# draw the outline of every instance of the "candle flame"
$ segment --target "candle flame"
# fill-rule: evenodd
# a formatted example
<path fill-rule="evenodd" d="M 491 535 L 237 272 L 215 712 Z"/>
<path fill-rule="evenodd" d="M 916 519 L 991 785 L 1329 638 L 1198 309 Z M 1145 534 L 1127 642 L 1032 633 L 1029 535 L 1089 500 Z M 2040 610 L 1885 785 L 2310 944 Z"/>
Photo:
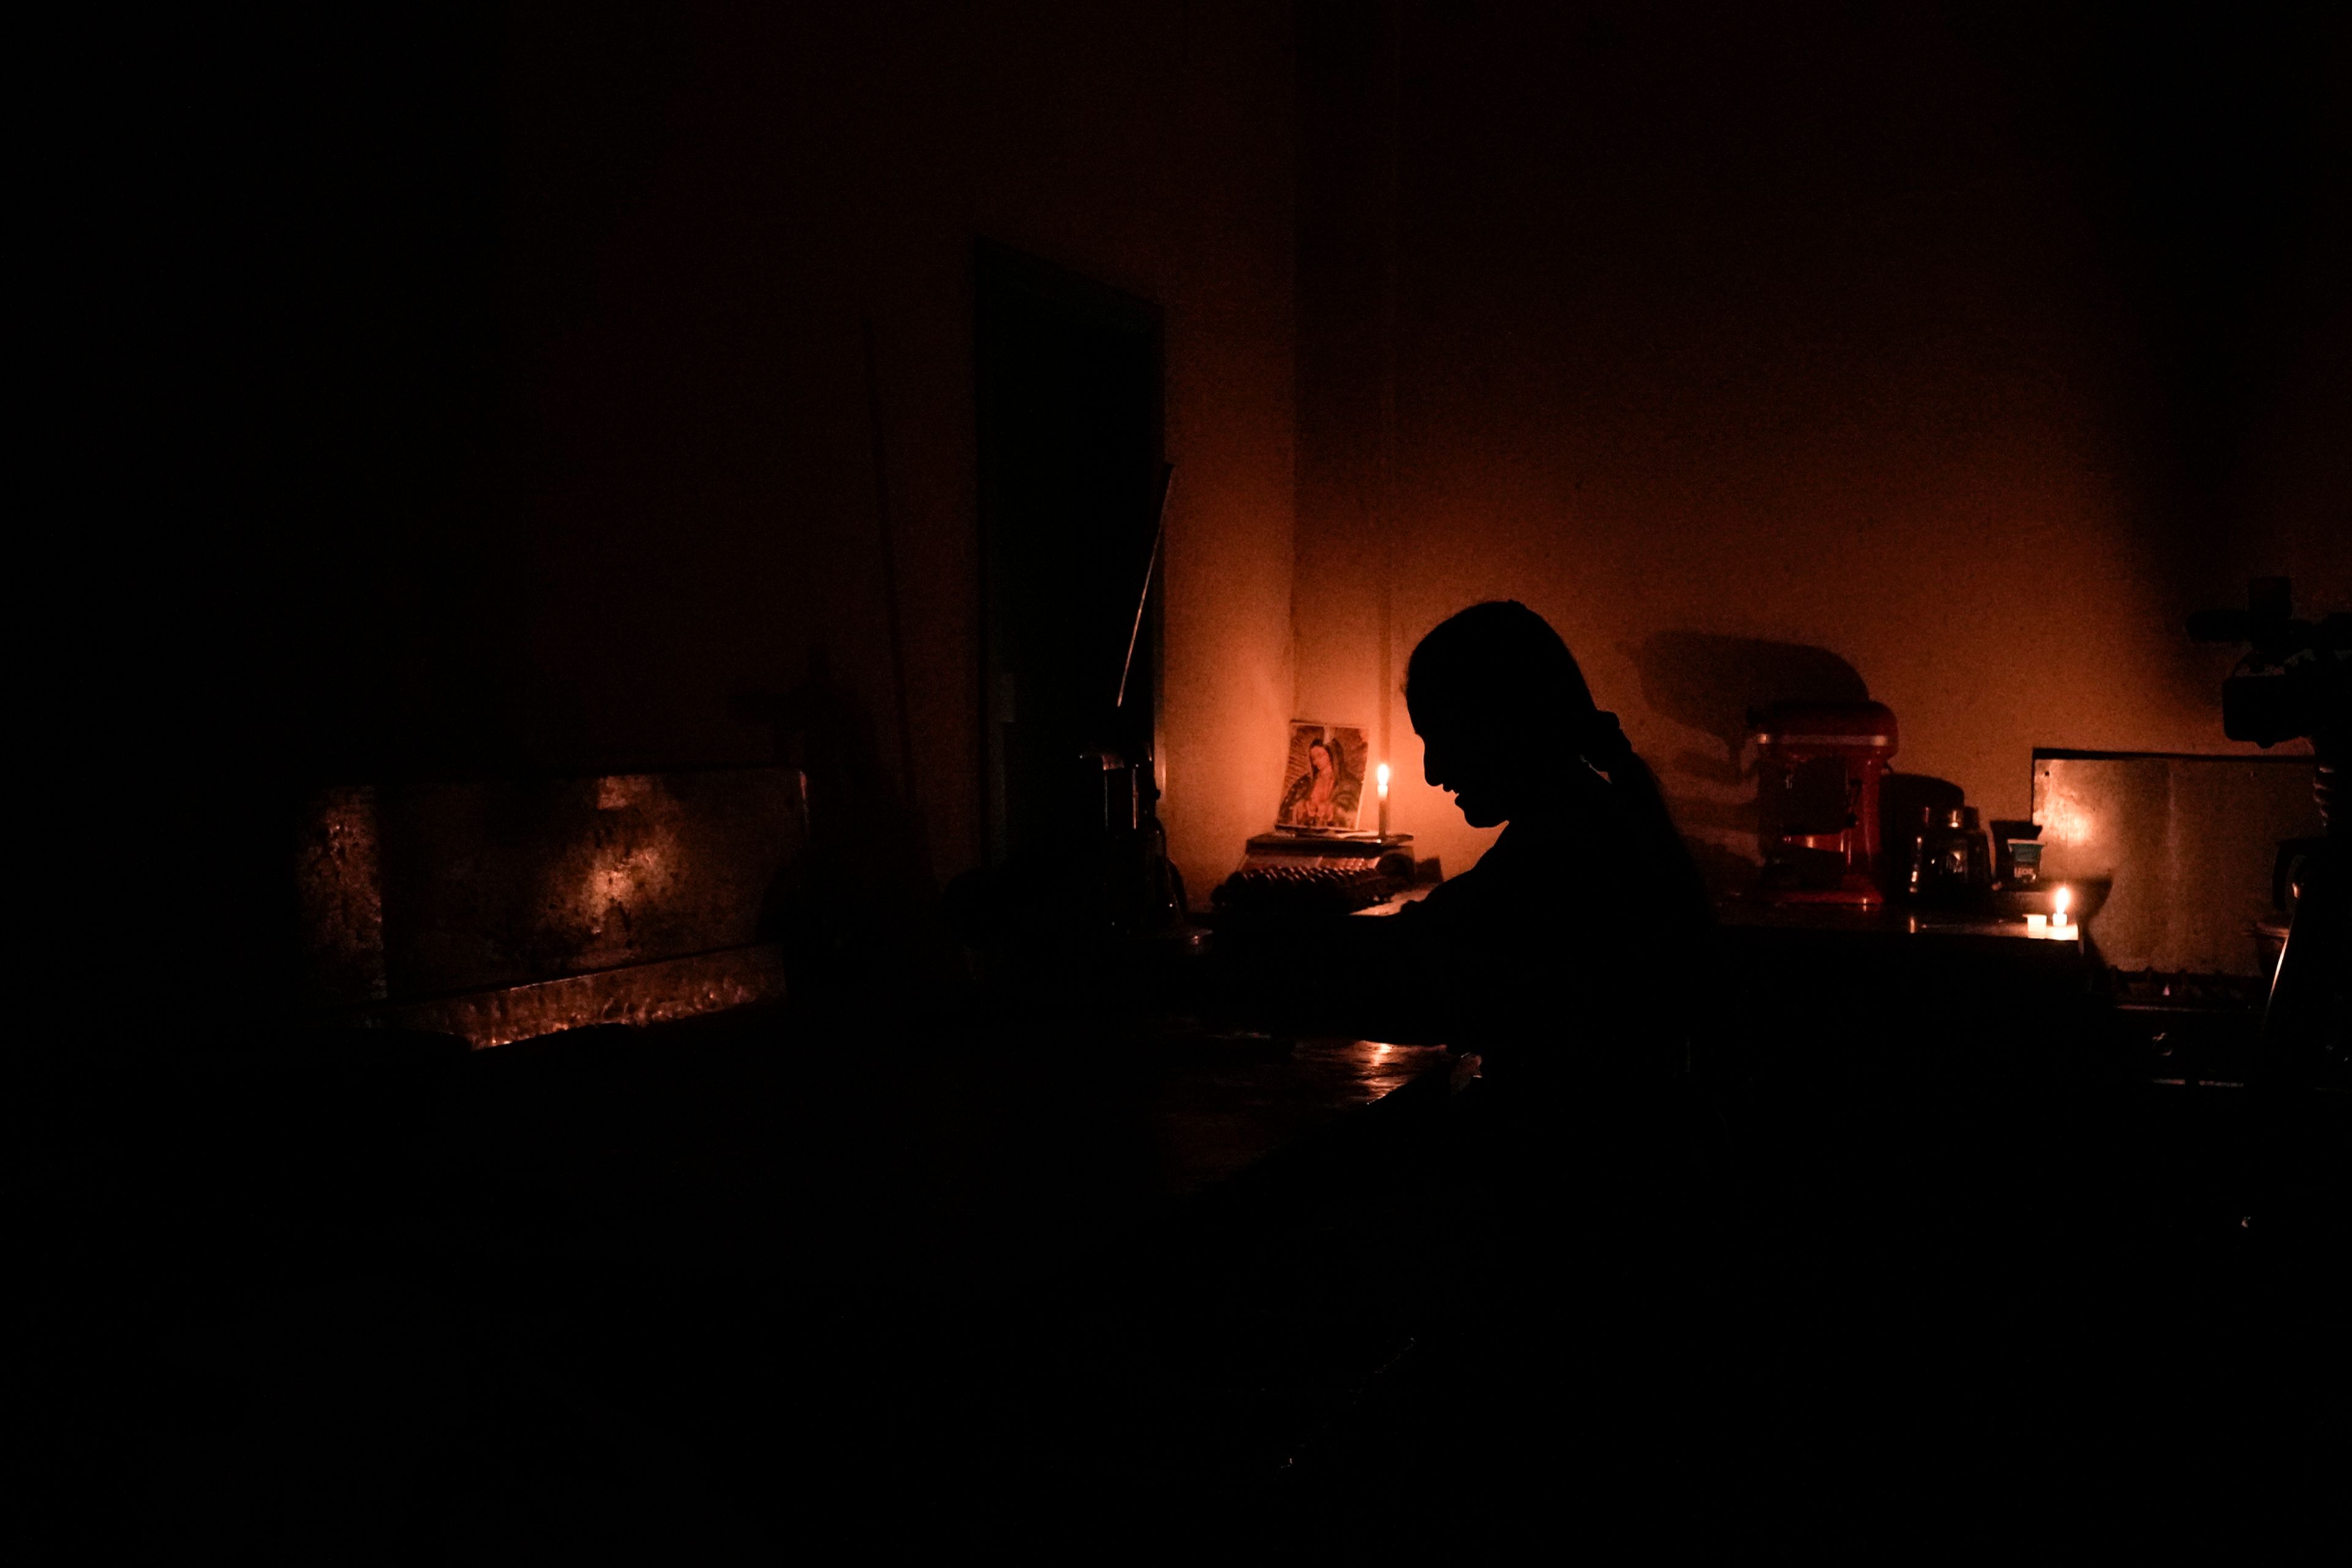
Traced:
<path fill-rule="evenodd" d="M 2053 910 L 2057 921 L 2063 922 L 2071 906 L 2071 890 L 2062 885 L 2056 891 L 2053 898 Z"/>
<path fill-rule="evenodd" d="M 1389 764 L 1384 762 L 1378 764 L 1376 768 L 1376 778 L 1379 793 L 1385 797 L 1389 789 L 1391 772 Z"/>

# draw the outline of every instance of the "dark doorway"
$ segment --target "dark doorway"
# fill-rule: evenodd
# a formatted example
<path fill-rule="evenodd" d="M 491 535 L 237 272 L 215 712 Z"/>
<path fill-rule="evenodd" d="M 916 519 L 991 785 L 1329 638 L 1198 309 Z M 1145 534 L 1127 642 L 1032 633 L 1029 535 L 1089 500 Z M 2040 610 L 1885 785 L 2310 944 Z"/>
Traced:
<path fill-rule="evenodd" d="M 1085 755 L 1109 750 L 1136 763 L 1154 756 L 1159 694 L 1159 586 L 1142 598 L 1158 522 L 1161 471 L 1160 320 L 1157 306 L 1033 258 L 984 243 L 977 254 L 977 424 L 982 573 L 983 782 L 990 864 L 1062 850 L 1101 819 L 1102 771 Z"/>

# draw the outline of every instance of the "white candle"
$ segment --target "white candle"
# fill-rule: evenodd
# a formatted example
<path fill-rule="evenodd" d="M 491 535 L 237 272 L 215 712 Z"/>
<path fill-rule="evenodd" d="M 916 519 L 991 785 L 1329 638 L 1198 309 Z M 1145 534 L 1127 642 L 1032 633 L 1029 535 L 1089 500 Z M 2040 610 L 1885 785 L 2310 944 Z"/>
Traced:
<path fill-rule="evenodd" d="M 2049 918 L 2045 913 L 2028 913 L 2025 918 L 2030 935 L 2039 936 L 2045 934 L 2048 929 Z"/>
<path fill-rule="evenodd" d="M 1390 765 L 1384 762 L 1377 765 L 1376 775 L 1378 807 L 1378 833 L 1383 840 L 1390 836 Z"/>
<path fill-rule="evenodd" d="M 2053 908 L 2050 921 L 2051 930 L 2054 932 L 2064 931 L 2069 925 L 2068 913 L 2071 904 L 2071 890 L 2062 885 L 2053 895 Z"/>

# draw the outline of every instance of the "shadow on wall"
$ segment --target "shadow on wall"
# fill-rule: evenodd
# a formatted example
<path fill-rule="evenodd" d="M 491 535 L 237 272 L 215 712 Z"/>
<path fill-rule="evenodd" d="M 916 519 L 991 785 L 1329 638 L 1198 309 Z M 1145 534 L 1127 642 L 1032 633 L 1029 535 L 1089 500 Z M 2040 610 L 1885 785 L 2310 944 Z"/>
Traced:
<path fill-rule="evenodd" d="M 1820 647 L 1690 631 L 1666 631 L 1623 649 L 1638 668 L 1643 699 L 1654 710 L 1706 737 L 1710 745 L 1685 747 L 1662 761 L 1672 810 L 1711 887 L 1720 892 L 1744 890 L 1755 881 L 1759 860 L 1756 771 L 1748 739 L 1758 715 L 1775 703 L 1866 701 L 1870 694 L 1861 673 L 1840 655 Z M 1881 819 L 1886 826 L 1883 855 L 1902 848 L 1923 805 L 1958 805 L 1959 786 L 1923 775 L 1890 774 L 1885 782 Z M 1700 792 L 1672 787 L 1676 775 L 1702 786 Z"/>
<path fill-rule="evenodd" d="M 1861 674 L 1840 656 L 1818 647 L 1673 630 L 1654 635 L 1628 652 L 1641 673 L 1643 698 L 1654 710 L 1720 742 L 1721 753 L 1688 749 L 1675 754 L 1671 768 L 1721 784 L 1735 784 L 1753 774 L 1741 762 L 1752 713 L 1779 701 L 1864 701 L 1870 696 Z"/>

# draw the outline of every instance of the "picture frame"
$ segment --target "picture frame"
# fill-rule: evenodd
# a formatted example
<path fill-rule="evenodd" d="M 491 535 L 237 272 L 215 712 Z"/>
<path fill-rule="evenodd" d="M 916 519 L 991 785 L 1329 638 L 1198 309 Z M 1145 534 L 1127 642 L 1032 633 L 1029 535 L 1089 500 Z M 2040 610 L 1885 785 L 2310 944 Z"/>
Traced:
<path fill-rule="evenodd" d="M 1291 721 L 1276 822 L 1278 830 L 1307 834 L 1356 832 L 1370 774 L 1370 746 L 1362 727 L 1295 720 Z"/>

